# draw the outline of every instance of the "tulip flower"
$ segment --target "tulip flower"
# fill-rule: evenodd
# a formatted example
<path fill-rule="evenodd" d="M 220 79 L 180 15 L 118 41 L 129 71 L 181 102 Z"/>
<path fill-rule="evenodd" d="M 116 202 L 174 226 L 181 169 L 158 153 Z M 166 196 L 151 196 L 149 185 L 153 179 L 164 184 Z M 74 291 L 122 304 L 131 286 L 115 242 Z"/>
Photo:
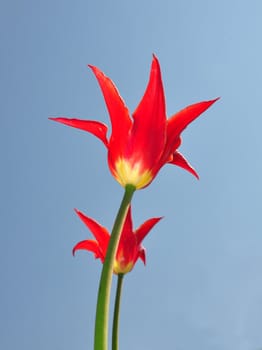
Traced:
<path fill-rule="evenodd" d="M 141 244 L 143 240 L 149 232 L 162 217 L 152 218 L 143 223 L 137 230 L 133 231 L 133 228 L 131 212 L 131 207 L 129 207 L 121 234 L 119 243 L 114 262 L 113 269 L 115 274 L 124 274 L 130 272 L 133 268 L 139 257 L 145 265 L 146 261 L 146 256 L 145 249 Z M 110 235 L 106 228 L 101 225 L 91 218 L 86 216 L 80 210 L 75 210 L 78 216 L 89 229 L 95 237 L 95 240 L 85 240 L 78 243 L 76 245 L 73 249 L 73 256 L 77 250 L 86 250 L 94 253 L 95 258 L 99 258 L 103 264 L 104 262 L 109 242 Z"/>
<path fill-rule="evenodd" d="M 137 189 L 141 189 L 149 185 L 163 166 L 168 163 L 178 166 L 188 171 L 198 178 L 198 174 L 185 158 L 178 150 L 181 143 L 181 134 L 184 129 L 201 114 L 213 104 L 218 99 L 196 103 L 185 108 L 167 119 L 166 112 L 164 91 L 162 82 L 160 66 L 157 57 L 153 57 L 149 81 L 146 90 L 142 99 L 132 116 L 130 114 L 125 104 L 113 82 L 100 70 L 96 67 L 89 65 L 95 75 L 102 91 L 111 121 L 112 129 L 111 136 L 107 138 L 107 126 L 101 122 L 90 120 L 84 120 L 64 118 L 49 118 L 60 123 L 86 131 L 91 133 L 102 141 L 108 150 L 108 163 L 110 171 L 117 181 L 124 187 L 131 185 Z"/>

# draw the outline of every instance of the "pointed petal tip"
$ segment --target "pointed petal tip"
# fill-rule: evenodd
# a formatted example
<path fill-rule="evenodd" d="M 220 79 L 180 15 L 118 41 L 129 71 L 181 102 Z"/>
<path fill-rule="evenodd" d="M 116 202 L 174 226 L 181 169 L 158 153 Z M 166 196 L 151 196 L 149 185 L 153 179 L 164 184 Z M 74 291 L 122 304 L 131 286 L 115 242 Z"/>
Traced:
<path fill-rule="evenodd" d="M 139 252 L 139 257 L 142 261 L 145 266 L 146 266 L 146 249 L 142 246 Z"/>
<path fill-rule="evenodd" d="M 196 172 L 194 173 L 193 174 L 197 180 L 200 180 L 200 177 L 199 176 Z"/>
<path fill-rule="evenodd" d="M 195 169 L 194 168 L 187 160 L 179 151 L 175 151 L 175 152 L 172 159 L 169 163 L 180 167 L 187 171 L 193 175 L 199 180 L 199 176 Z"/>
<path fill-rule="evenodd" d="M 78 250 L 77 247 L 79 243 L 78 243 L 73 247 L 72 252 L 73 257 L 75 257 L 76 251 Z"/>
<path fill-rule="evenodd" d="M 188 163 L 186 167 L 180 166 L 189 172 L 198 180 L 200 179 L 198 174 L 194 168 Z"/>
<path fill-rule="evenodd" d="M 221 99 L 220 95 L 219 97 L 216 98 L 212 100 L 210 100 L 211 103 L 215 103 L 217 101 Z"/>
<path fill-rule="evenodd" d="M 87 64 L 87 67 L 94 71 L 96 68 L 97 70 L 97 67 L 93 65 L 89 64 Z"/>
<path fill-rule="evenodd" d="M 75 213 L 81 218 L 81 216 L 85 215 L 81 212 L 81 211 L 76 208 L 74 208 Z"/>
<path fill-rule="evenodd" d="M 99 77 L 99 76 L 104 78 L 106 77 L 104 73 L 97 67 L 93 65 L 89 64 L 86 66 L 91 69 L 94 74 L 98 77 Z"/>
<path fill-rule="evenodd" d="M 91 70 L 95 75 L 95 76 L 99 75 L 102 76 L 100 75 L 104 76 L 103 72 L 97 67 L 91 64 L 87 64 L 87 68 L 91 69 Z"/>
<path fill-rule="evenodd" d="M 153 60 L 154 60 L 158 62 L 159 62 L 157 57 L 155 53 L 152 54 Z"/>
<path fill-rule="evenodd" d="M 153 53 L 152 58 L 152 68 L 155 67 L 157 67 L 160 71 L 160 64 L 158 59 L 156 55 Z"/>
<path fill-rule="evenodd" d="M 162 217 L 154 217 L 146 221 L 150 221 L 154 222 L 154 226 L 156 224 L 164 218 L 164 216 L 160 216 Z"/>
<path fill-rule="evenodd" d="M 189 164 L 188 164 L 190 168 L 183 168 L 192 174 L 197 180 L 200 180 L 200 178 L 198 174 L 194 168 Z"/>

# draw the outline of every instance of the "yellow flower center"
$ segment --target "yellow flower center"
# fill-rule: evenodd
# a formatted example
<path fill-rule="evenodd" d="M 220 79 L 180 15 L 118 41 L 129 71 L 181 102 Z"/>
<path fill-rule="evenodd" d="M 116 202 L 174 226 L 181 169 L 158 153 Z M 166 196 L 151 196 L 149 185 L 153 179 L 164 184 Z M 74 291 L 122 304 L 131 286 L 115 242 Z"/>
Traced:
<path fill-rule="evenodd" d="M 149 184 L 152 180 L 153 176 L 151 171 L 147 169 L 147 170 L 142 169 L 142 165 L 138 162 L 133 165 L 130 165 L 130 162 L 124 159 L 119 158 L 115 165 L 115 176 L 118 182 L 124 187 L 127 185 L 132 185 L 136 187 L 136 189 L 140 189 L 144 187 Z"/>
<path fill-rule="evenodd" d="M 129 272 L 133 269 L 134 265 L 133 262 L 129 262 L 128 264 L 120 264 L 122 263 L 116 260 L 114 262 L 113 270 L 115 274 L 125 274 Z"/>

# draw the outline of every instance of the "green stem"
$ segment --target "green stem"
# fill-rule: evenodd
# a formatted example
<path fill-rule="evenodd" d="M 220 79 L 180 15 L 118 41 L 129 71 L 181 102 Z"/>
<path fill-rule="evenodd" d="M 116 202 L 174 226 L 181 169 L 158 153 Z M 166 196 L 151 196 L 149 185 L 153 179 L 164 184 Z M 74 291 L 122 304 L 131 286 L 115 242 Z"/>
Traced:
<path fill-rule="evenodd" d="M 114 313 L 113 320 L 112 339 L 112 350 L 118 350 L 118 342 L 119 326 L 120 302 L 121 298 L 122 286 L 123 282 L 124 274 L 118 274 L 117 287 L 115 300 Z"/>
<path fill-rule="evenodd" d="M 108 327 L 110 295 L 112 279 L 113 269 L 113 265 L 120 236 L 123 225 L 131 200 L 136 188 L 131 185 L 126 185 L 125 191 L 112 231 L 101 275 L 99 288 L 98 293 L 97 305 L 96 312 L 95 331 L 94 342 L 94 350 L 107 350 L 108 338 Z"/>

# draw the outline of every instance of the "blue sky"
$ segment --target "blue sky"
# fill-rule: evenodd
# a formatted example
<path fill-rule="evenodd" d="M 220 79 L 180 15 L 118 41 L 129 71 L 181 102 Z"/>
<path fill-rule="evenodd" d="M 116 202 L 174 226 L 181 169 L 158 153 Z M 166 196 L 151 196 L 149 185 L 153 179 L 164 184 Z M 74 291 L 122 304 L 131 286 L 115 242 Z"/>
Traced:
<path fill-rule="evenodd" d="M 87 253 L 80 251 L 74 259 L 70 252 L 75 243 L 91 236 L 72 210 L 75 206 L 110 229 L 124 191 L 109 174 L 104 146 L 91 135 L 50 122 L 47 116 L 63 116 L 95 119 L 108 123 L 107 111 L 96 81 L 86 66 L 89 62 L 99 67 L 114 80 L 131 111 L 135 109 L 145 89 L 153 52 L 160 59 L 169 115 L 192 103 L 221 96 L 220 100 L 184 132 L 181 150 L 198 171 L 200 181 L 177 167 L 165 166 L 149 188 L 135 193 L 133 213 L 136 227 L 151 216 L 166 216 L 144 241 L 147 251 L 147 267 L 139 263 L 125 279 L 121 315 L 120 349 L 131 350 L 185 349 L 213 350 L 259 350 L 262 346 L 262 312 L 261 147 L 261 97 L 262 75 L 261 21 L 262 5 L 261 0 L 241 1 L 192 1 L 131 1 L 18 1 L 10 0 L 0 4 L 1 62 L 1 192 L 0 319 L 0 348 L 7 350 L 24 349 L 55 350 L 92 349 L 96 296 L 102 264 Z"/>

